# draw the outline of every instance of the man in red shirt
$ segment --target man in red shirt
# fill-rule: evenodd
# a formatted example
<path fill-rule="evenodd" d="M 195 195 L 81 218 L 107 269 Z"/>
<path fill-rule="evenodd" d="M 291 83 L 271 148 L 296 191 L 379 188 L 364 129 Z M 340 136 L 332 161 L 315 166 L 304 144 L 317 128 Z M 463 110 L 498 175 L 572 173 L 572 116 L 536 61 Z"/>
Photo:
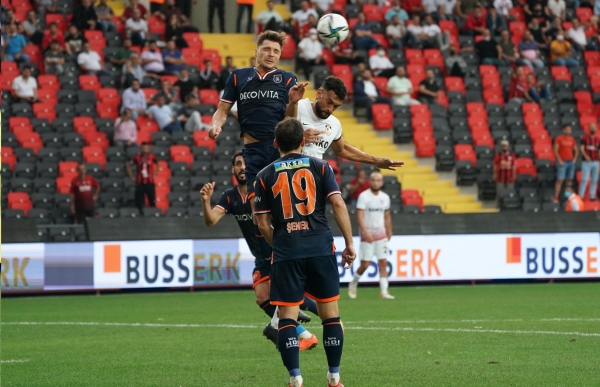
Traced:
<path fill-rule="evenodd" d="M 349 194 L 349 200 L 352 205 L 355 205 L 360 194 L 370 188 L 370 183 L 364 170 L 358 170 L 356 177 L 350 181 Z"/>
<path fill-rule="evenodd" d="M 62 32 L 59 31 L 57 23 L 54 22 L 49 24 L 49 33 L 45 34 L 42 40 L 41 46 L 43 50 L 46 50 L 50 45 L 52 41 L 57 41 L 61 48 L 61 50 L 65 48 L 65 40 Z"/>
<path fill-rule="evenodd" d="M 483 32 L 487 26 L 485 15 L 484 17 L 481 7 L 476 6 L 471 13 L 468 14 L 465 22 L 461 30 L 461 34 L 474 36 L 483 34 Z"/>
<path fill-rule="evenodd" d="M 514 188 L 514 184 L 516 177 L 516 157 L 514 153 L 509 150 L 509 142 L 506 140 L 501 140 L 501 148 L 500 152 L 496 153 L 494 160 L 494 178 L 497 184 L 497 189 L 508 188 Z"/>
<path fill-rule="evenodd" d="M 582 177 L 579 188 L 579 195 L 582 199 L 585 195 L 585 191 L 588 181 L 590 181 L 590 200 L 596 200 L 597 186 L 600 171 L 600 137 L 596 135 L 597 129 L 596 124 L 592 123 L 589 127 L 589 134 L 586 134 L 582 137 L 580 145 L 580 150 L 583 158 L 581 167 Z"/>
<path fill-rule="evenodd" d="M 577 142 L 571 134 L 572 129 L 569 125 L 565 125 L 563 129 L 563 134 L 556 137 L 554 141 L 554 153 L 556 158 L 557 168 L 557 180 L 555 186 L 554 202 L 557 203 L 562 185 L 565 179 L 567 181 L 567 185 L 570 186 L 575 174 L 575 164 L 578 154 Z"/>
<path fill-rule="evenodd" d="M 411 15 L 415 14 L 419 14 L 423 13 L 424 9 L 423 5 L 421 0 L 403 0 L 401 3 L 403 8 Z"/>
<path fill-rule="evenodd" d="M 521 103 L 525 102 L 527 86 L 527 82 L 523 75 L 523 69 L 520 65 L 513 73 L 510 84 L 509 89 L 509 93 L 508 100 L 511 101 L 514 99 L 517 102 Z"/>
<path fill-rule="evenodd" d="M 141 148 L 141 152 L 132 159 L 126 166 L 126 170 L 129 177 L 132 181 L 136 183 L 135 194 L 135 202 L 141 214 L 145 205 L 145 198 L 147 198 L 150 207 L 155 207 L 155 179 L 158 172 L 158 162 L 156 157 L 154 154 L 150 154 L 150 142 L 143 142 Z M 131 166 L 133 165 L 137 166 L 137 174 L 134 179 Z"/>
<path fill-rule="evenodd" d="M 85 218 L 94 216 L 94 204 L 98 197 L 100 190 L 100 186 L 95 178 L 86 174 L 86 169 L 85 164 L 81 163 L 77 166 L 78 176 L 74 178 L 71 184 L 70 201 L 71 212 L 74 214 L 76 223 L 82 224 Z"/>

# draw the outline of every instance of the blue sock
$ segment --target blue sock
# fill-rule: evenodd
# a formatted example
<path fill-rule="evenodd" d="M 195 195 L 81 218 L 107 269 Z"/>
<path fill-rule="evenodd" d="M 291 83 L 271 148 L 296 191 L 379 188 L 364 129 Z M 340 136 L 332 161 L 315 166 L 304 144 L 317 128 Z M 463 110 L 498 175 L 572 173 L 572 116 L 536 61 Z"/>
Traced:
<path fill-rule="evenodd" d="M 307 310 L 314 314 L 318 316 L 318 312 L 317 308 L 316 303 L 315 301 L 306 296 L 304 298 L 304 302 L 300 305 L 300 309 L 303 310 Z"/>
<path fill-rule="evenodd" d="M 299 338 L 301 334 L 305 332 L 306 332 L 306 330 L 301 324 L 297 324 L 296 329 L 296 331 Z"/>
<path fill-rule="evenodd" d="M 339 370 L 342 354 L 344 335 L 343 329 L 341 323 L 340 316 L 322 321 L 323 329 L 323 343 L 326 355 L 330 373 L 339 373 Z"/>
<path fill-rule="evenodd" d="M 299 345 L 297 331 L 297 322 L 292 319 L 279 319 L 278 342 L 278 346 L 283 362 L 289 373 L 290 377 L 296 376 L 300 375 L 299 360 Z"/>
<path fill-rule="evenodd" d="M 272 318 L 275 312 L 276 308 L 276 306 L 270 304 L 270 300 L 268 300 L 259 305 L 259 306 L 268 316 Z"/>

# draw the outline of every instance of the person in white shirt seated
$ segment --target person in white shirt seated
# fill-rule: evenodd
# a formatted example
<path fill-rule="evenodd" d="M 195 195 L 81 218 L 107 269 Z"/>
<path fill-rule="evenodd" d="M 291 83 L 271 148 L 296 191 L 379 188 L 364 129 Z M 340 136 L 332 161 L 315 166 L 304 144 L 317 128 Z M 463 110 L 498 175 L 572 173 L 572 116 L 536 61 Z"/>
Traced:
<path fill-rule="evenodd" d="M 566 21 L 566 4 L 564 0 L 548 0 L 547 5 L 552 17 L 559 17 L 562 21 Z"/>
<path fill-rule="evenodd" d="M 374 55 L 369 58 L 369 66 L 373 74 L 377 77 L 383 77 L 388 78 L 392 77 L 395 73 L 395 66 L 386 55 L 384 48 L 380 47 Z"/>
<path fill-rule="evenodd" d="M 513 21 L 518 19 L 514 16 L 513 9 L 513 5 L 512 0 L 494 0 L 493 5 L 493 7 L 497 10 L 498 14 L 506 20 L 509 21 Z"/>
<path fill-rule="evenodd" d="M 427 48 L 439 48 L 442 50 L 446 50 L 449 46 L 450 35 L 448 31 L 442 32 L 440 28 L 434 21 L 432 15 L 425 15 L 425 22 L 423 26 L 423 31 L 429 38 L 423 39 L 422 44 Z"/>
<path fill-rule="evenodd" d="M 94 51 L 92 51 L 89 42 L 85 42 L 83 45 L 83 51 L 79 54 L 77 58 L 77 62 L 81 70 L 85 73 L 89 75 L 95 75 L 99 76 L 106 75 L 111 75 L 113 74 L 105 70 L 104 64 L 101 59 L 100 55 Z"/>
<path fill-rule="evenodd" d="M 392 17 L 390 24 L 386 28 L 386 35 L 390 44 L 392 48 L 401 49 L 405 47 L 416 48 L 418 47 L 418 43 L 415 38 L 412 32 L 408 31 L 400 21 L 399 17 L 397 15 Z"/>
<path fill-rule="evenodd" d="M 421 20 L 419 15 L 415 14 L 412 18 L 412 24 L 407 27 L 407 31 L 411 32 L 420 46 L 424 48 L 441 48 L 443 44 L 441 37 L 441 31 L 437 25 L 432 24 L 433 22 L 432 17 L 428 15 L 425 17 L 431 19 L 431 24 L 427 25 L 421 25 Z"/>
<path fill-rule="evenodd" d="M 317 30 L 312 28 L 309 32 L 309 36 L 301 40 L 298 46 L 299 54 L 297 60 L 297 67 L 302 68 L 307 79 L 309 79 L 313 66 L 324 64 L 322 57 L 322 45 L 317 36 Z"/>
<path fill-rule="evenodd" d="M 585 51 L 587 46 L 587 39 L 585 33 L 585 27 L 577 18 L 573 18 L 571 22 L 572 26 L 567 32 L 567 37 L 575 51 Z"/>
<path fill-rule="evenodd" d="M 319 14 L 325 14 L 331 11 L 332 11 L 332 7 L 334 3 L 334 0 L 311 0 L 315 8 Z"/>
<path fill-rule="evenodd" d="M 148 27 L 147 23 L 141 16 L 140 10 L 138 8 L 134 8 L 132 13 L 132 17 L 128 19 L 125 24 L 127 35 L 130 38 L 133 45 L 144 47 L 147 34 L 148 34 Z"/>
<path fill-rule="evenodd" d="M 256 24 L 260 24 L 263 30 L 267 30 L 280 31 L 282 27 L 282 24 L 284 21 L 283 17 L 274 9 L 274 5 L 273 1 L 267 1 L 267 9 L 259 13 L 254 20 Z"/>
<path fill-rule="evenodd" d="M 372 75 L 370 69 L 364 69 L 361 74 L 361 79 L 356 82 L 354 86 L 354 104 L 355 108 L 361 106 L 366 108 L 367 112 L 367 117 L 371 122 L 372 118 L 372 113 L 371 106 L 375 103 L 385 103 L 391 106 L 391 98 L 381 97 L 380 93 L 372 79 Z"/>
<path fill-rule="evenodd" d="M 31 76 L 31 65 L 24 65 L 21 71 L 21 75 L 14 78 L 12 84 L 13 96 L 19 101 L 33 103 L 38 102 L 38 86 L 37 82 L 35 78 Z"/>
<path fill-rule="evenodd" d="M 294 12 L 291 16 L 298 25 L 300 31 L 304 25 L 308 22 L 308 16 L 311 14 L 318 18 L 318 14 L 315 9 L 309 8 L 309 2 L 305 0 L 301 2 L 300 6 L 301 8 Z"/>
<path fill-rule="evenodd" d="M 146 98 L 144 91 L 140 87 L 140 81 L 136 79 L 133 79 L 129 88 L 125 89 L 122 95 L 122 102 L 121 113 L 126 109 L 130 109 L 132 112 L 132 116 L 134 120 L 140 115 L 144 115 L 146 111 L 147 107 L 147 103 Z"/>
<path fill-rule="evenodd" d="M 387 91 L 392 97 L 393 104 L 401 106 L 418 105 L 421 103 L 417 100 L 412 98 L 413 90 L 413 86 L 410 80 L 406 76 L 405 68 L 399 65 L 396 69 L 396 75 L 390 78 L 387 84 Z"/>

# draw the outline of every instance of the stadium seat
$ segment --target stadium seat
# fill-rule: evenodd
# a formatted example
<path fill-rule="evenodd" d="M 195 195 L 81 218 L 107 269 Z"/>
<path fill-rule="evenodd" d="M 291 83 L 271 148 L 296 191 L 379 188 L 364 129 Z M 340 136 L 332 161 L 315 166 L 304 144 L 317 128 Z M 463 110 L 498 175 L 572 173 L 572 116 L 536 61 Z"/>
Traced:
<path fill-rule="evenodd" d="M 373 120 L 373 125 L 375 130 L 389 130 L 393 128 L 394 115 L 389 105 L 387 104 L 376 104 L 371 105 Z"/>

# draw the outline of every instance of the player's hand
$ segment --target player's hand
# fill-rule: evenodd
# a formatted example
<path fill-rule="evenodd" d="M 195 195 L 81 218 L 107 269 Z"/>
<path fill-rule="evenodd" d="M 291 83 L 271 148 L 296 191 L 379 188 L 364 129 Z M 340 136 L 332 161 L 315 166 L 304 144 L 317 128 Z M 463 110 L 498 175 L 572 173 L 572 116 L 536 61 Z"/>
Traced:
<path fill-rule="evenodd" d="M 301 82 L 290 89 L 288 94 L 289 96 L 289 102 L 290 104 L 294 104 L 296 103 L 303 98 L 306 87 L 309 83 L 310 82 Z"/>
<path fill-rule="evenodd" d="M 356 257 L 356 253 L 353 245 L 349 245 L 351 246 L 346 246 L 342 254 L 342 265 L 343 265 L 345 269 L 350 269 Z"/>
<path fill-rule="evenodd" d="M 215 184 L 213 181 L 212 183 L 208 183 L 204 185 L 200 191 L 200 196 L 203 201 L 206 202 L 210 201 L 210 197 L 211 198 L 214 191 L 214 188 Z"/>
<path fill-rule="evenodd" d="M 396 167 L 400 167 L 404 165 L 404 162 L 399 161 L 395 161 L 387 158 L 379 158 L 374 165 L 380 169 L 396 170 Z"/>
<path fill-rule="evenodd" d="M 318 143 L 322 137 L 323 132 L 316 129 L 308 129 L 304 131 L 304 138 L 306 143 Z"/>
<path fill-rule="evenodd" d="M 214 140 L 216 140 L 219 135 L 222 131 L 222 128 L 218 126 L 213 126 L 209 131 L 209 137 Z"/>
<path fill-rule="evenodd" d="M 366 232 L 361 235 L 364 242 L 368 243 L 372 243 L 374 240 L 372 236 L 369 232 Z"/>

